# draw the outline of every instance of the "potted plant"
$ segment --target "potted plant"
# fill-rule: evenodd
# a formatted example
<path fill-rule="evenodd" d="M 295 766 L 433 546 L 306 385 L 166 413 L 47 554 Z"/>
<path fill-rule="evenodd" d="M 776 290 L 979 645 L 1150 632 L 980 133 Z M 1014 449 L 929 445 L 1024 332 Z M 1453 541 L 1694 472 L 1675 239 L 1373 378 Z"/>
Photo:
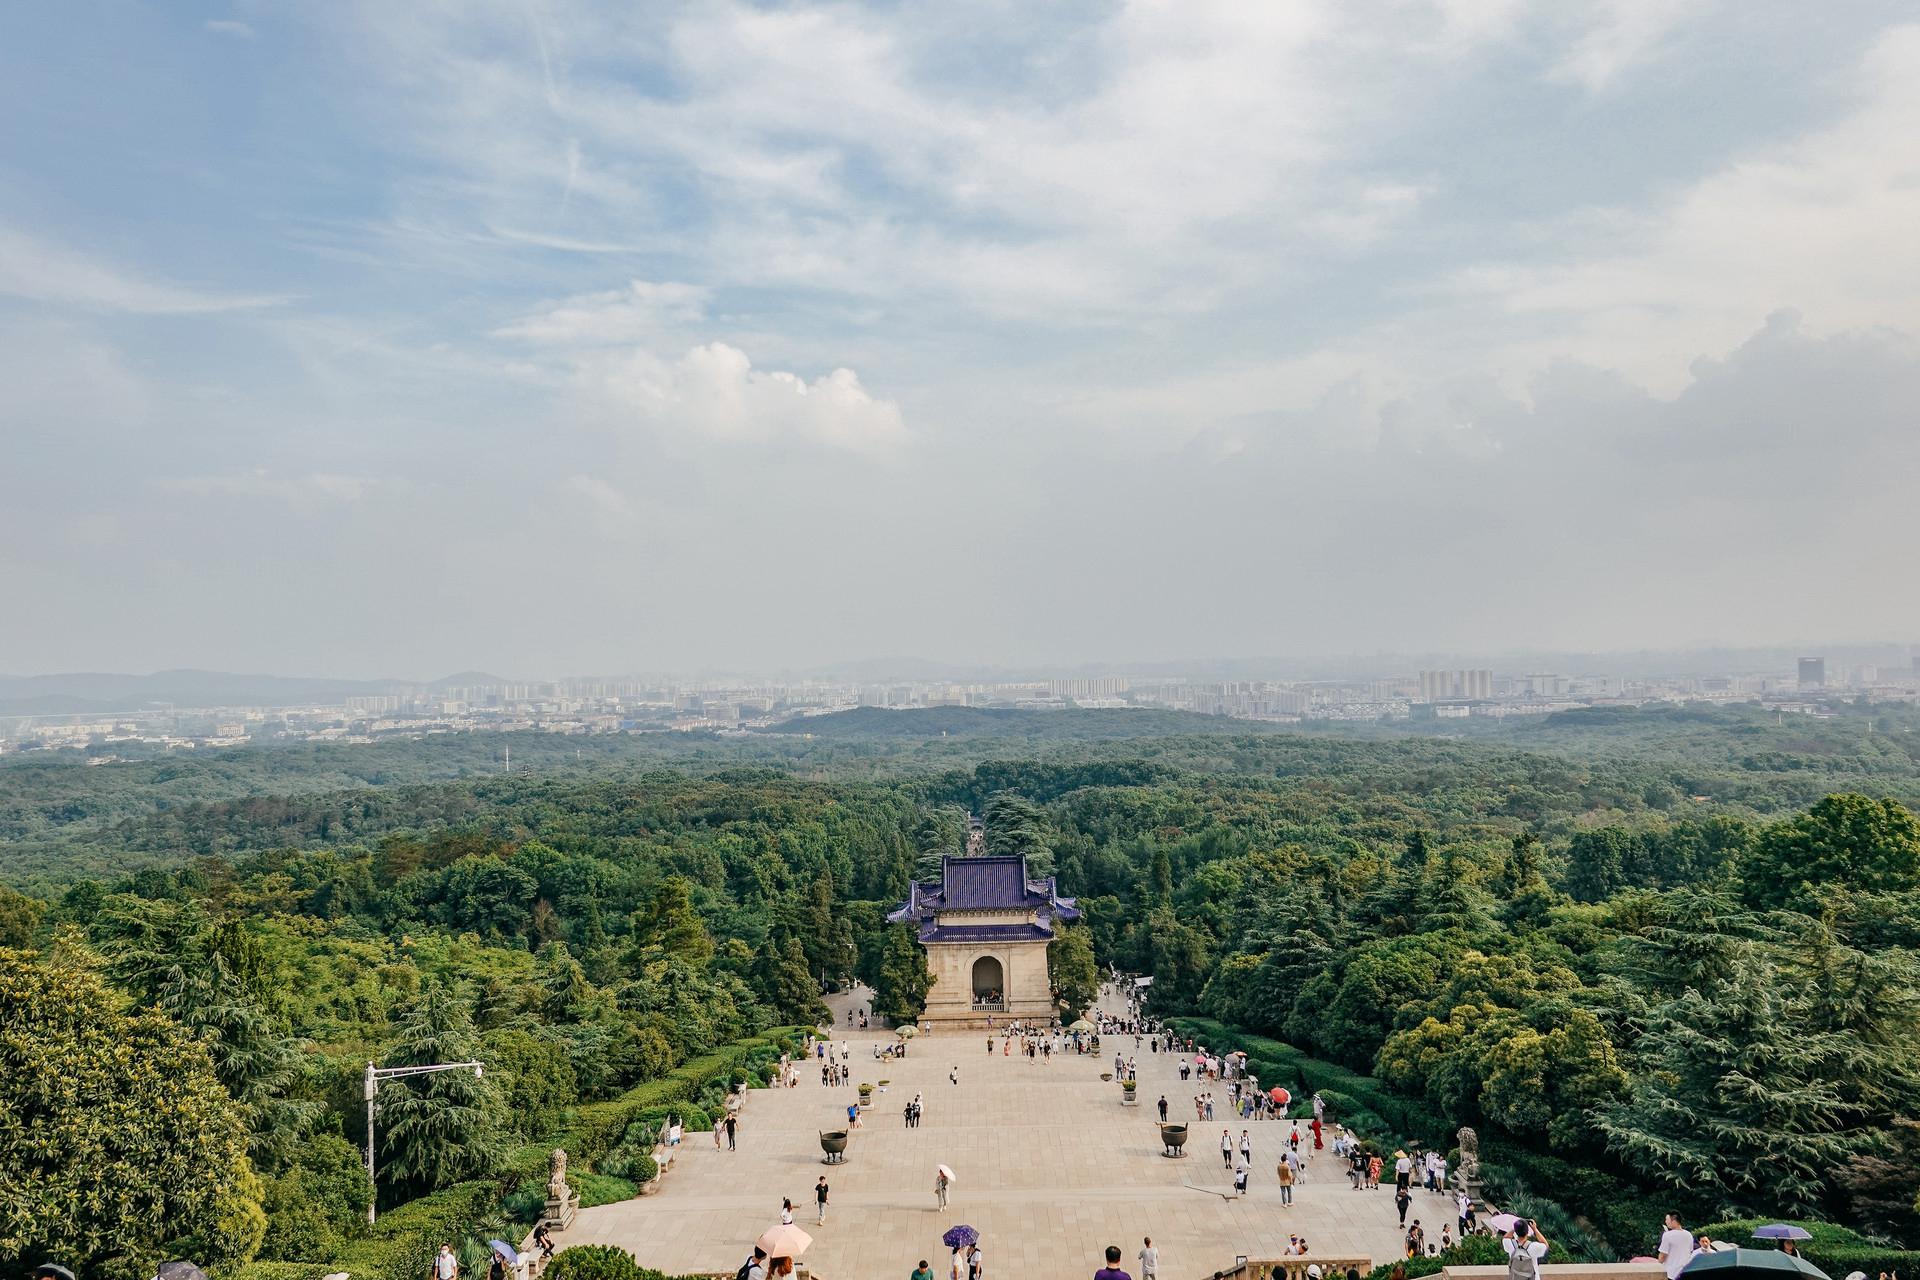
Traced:
<path fill-rule="evenodd" d="M 859 1106 L 862 1111 L 870 1108 L 873 1085 L 866 1083 L 860 1083 L 857 1089 L 859 1100 Z"/>
<path fill-rule="evenodd" d="M 1131 1076 L 1120 1080 L 1123 1091 L 1123 1103 L 1133 1105 L 1136 1101 L 1136 1092 L 1137 1080 Z"/>

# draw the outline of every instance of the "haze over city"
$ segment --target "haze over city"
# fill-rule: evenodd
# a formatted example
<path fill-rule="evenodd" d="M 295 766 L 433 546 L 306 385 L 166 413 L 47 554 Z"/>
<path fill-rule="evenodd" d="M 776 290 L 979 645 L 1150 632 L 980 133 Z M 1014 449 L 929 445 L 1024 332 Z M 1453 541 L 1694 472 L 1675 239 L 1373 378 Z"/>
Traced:
<path fill-rule="evenodd" d="M 10 9 L 0 25 L 0 334 L 0 592 L 8 605 L 0 672 L 208 668 L 331 676 L 804 668 L 899 653 L 970 666 L 1190 660 L 1216 655 L 1694 648 L 1920 636 L 1920 598 L 1902 589 L 1920 521 L 1908 490 L 1920 447 L 1920 236 L 1920 28 L 1898 4 L 1783 5 L 1683 2 L 754 7 L 487 3 L 278 6 L 241 3 Z"/>

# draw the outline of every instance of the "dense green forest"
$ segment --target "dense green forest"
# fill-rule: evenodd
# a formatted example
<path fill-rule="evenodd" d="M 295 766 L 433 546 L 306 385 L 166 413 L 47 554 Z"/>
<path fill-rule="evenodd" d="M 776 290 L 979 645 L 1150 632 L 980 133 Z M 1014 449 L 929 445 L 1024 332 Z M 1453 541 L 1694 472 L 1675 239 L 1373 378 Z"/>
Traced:
<path fill-rule="evenodd" d="M 0 1257 L 57 1250 L 99 1275 L 136 1279 L 163 1253 L 189 1253 L 259 1280 L 304 1280 L 325 1270 L 414 1277 L 426 1237 L 455 1233 L 471 1247 L 534 1213 L 547 1148 L 568 1148 L 590 1201 L 633 1193 L 667 1107 L 700 1126 L 733 1083 L 762 1073 L 828 989 L 858 975 L 884 1010 L 909 1015 L 926 990 L 916 945 L 883 914 L 984 813 L 992 851 L 1021 851 L 1081 899 L 1087 922 L 1054 947 L 1055 988 L 1075 1006 L 1090 998 L 1098 964 L 1155 974 L 1155 1009 L 1213 1037 L 1238 1037 L 1271 1077 L 1322 1090 L 1338 1115 L 1374 1141 L 1444 1141 L 1462 1123 L 1480 1130 L 1492 1191 L 1537 1212 L 1573 1252 L 1600 1259 L 1645 1251 L 1664 1207 L 1703 1218 L 1785 1214 L 1852 1226 L 1884 1251 L 1920 1244 L 1920 827 L 1904 806 L 1920 800 L 1911 724 L 1863 709 L 1820 720 L 1736 710 L 1574 713 L 1445 736 L 1410 725 L 1306 732 L 1148 713 L 859 713 L 793 722 L 783 734 L 512 739 L 516 773 L 496 769 L 497 736 L 341 747 L 282 746 L 104 764 L 36 753 L 0 763 L 0 1009 L 0 1111 L 36 1120 L 0 1128 Z M 484 1078 L 452 1072 L 385 1088 L 379 1187 L 362 1170 L 360 1072 L 370 1057 L 388 1064 L 484 1059 Z M 110 1213 L 87 1201 L 104 1167 L 123 1190 Z M 208 1174 L 185 1187 L 168 1173 L 182 1158 Z"/>

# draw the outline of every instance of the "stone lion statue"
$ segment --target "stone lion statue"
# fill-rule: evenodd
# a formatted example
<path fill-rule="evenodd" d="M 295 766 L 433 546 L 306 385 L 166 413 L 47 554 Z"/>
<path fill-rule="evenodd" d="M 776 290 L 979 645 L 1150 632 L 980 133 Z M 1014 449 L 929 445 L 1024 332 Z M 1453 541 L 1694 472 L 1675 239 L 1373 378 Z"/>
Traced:
<path fill-rule="evenodd" d="M 564 1201 L 572 1194 L 566 1180 L 567 1154 L 563 1148 L 555 1148 L 551 1154 L 550 1175 L 548 1185 L 548 1194 L 551 1200 Z"/>
<path fill-rule="evenodd" d="M 1478 1182 L 1480 1174 L 1480 1157 L 1477 1134 L 1473 1128 L 1462 1126 L 1456 1134 L 1459 1153 L 1457 1168 L 1457 1176 L 1463 1185 Z"/>

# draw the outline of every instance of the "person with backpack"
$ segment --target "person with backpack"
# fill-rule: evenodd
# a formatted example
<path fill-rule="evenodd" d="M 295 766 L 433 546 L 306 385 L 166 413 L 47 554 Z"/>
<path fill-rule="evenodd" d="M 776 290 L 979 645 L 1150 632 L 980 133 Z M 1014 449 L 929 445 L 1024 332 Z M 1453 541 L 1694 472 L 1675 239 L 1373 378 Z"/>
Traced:
<path fill-rule="evenodd" d="M 1541 1264 L 1549 1252 L 1550 1243 L 1540 1232 L 1535 1221 L 1518 1222 L 1503 1235 L 1502 1244 L 1508 1256 L 1507 1280 L 1539 1280 Z M 1520 1233 L 1523 1226 L 1526 1233 Z"/>
<path fill-rule="evenodd" d="M 767 1280 L 767 1256 L 764 1250 L 756 1245 L 751 1255 L 735 1273 L 735 1280 Z"/>

